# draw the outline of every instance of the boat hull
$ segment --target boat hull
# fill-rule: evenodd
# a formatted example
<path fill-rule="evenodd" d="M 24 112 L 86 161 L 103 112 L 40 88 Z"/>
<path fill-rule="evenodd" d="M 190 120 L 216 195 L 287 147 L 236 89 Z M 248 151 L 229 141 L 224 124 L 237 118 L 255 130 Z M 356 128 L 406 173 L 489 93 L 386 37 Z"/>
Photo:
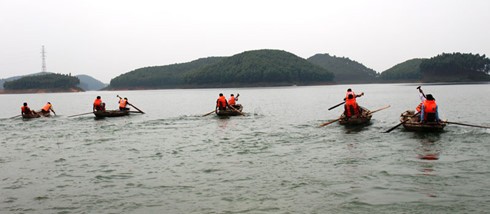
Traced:
<path fill-rule="evenodd" d="M 51 115 L 48 111 L 48 113 L 37 112 L 36 114 L 27 114 L 29 115 L 23 114 L 22 117 L 24 119 L 38 118 L 41 117 L 50 117 Z"/>
<path fill-rule="evenodd" d="M 442 132 L 446 125 L 445 123 L 434 122 L 420 123 L 420 119 L 418 115 L 414 117 L 415 112 L 411 110 L 406 110 L 408 111 L 403 112 L 400 117 L 400 122 L 404 123 L 403 124 L 403 126 L 407 131 L 422 132 Z"/>
<path fill-rule="evenodd" d="M 222 117 L 235 116 L 242 115 L 243 106 L 241 105 L 235 105 L 235 110 L 229 109 L 224 110 L 220 110 L 216 111 L 216 113 L 217 115 Z"/>
<path fill-rule="evenodd" d="M 361 125 L 369 123 L 372 117 L 372 113 L 368 109 L 361 107 L 362 111 L 362 112 L 360 115 L 354 116 L 347 118 L 344 113 L 340 117 L 339 123 L 342 125 Z"/>
<path fill-rule="evenodd" d="M 112 117 L 117 117 L 126 116 L 130 114 L 130 111 L 111 110 L 110 110 L 106 111 L 95 111 L 93 112 L 95 116 L 95 117 L 99 118 Z"/>

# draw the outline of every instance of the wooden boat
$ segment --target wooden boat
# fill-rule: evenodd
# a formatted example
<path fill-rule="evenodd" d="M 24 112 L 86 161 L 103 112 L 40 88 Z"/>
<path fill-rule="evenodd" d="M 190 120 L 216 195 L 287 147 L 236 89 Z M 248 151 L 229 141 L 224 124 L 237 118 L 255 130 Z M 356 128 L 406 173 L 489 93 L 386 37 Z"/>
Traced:
<path fill-rule="evenodd" d="M 112 110 L 107 110 L 105 111 L 95 111 L 93 112 L 94 114 L 97 118 L 112 117 L 117 117 L 126 116 L 130 114 L 130 111 Z"/>
<path fill-rule="evenodd" d="M 345 114 L 342 114 L 340 117 L 339 123 L 342 125 L 360 125 L 369 123 L 372 117 L 372 115 L 371 111 L 363 107 L 360 107 L 362 110 L 361 114 L 347 118 Z"/>
<path fill-rule="evenodd" d="M 447 123 L 435 122 L 420 123 L 420 117 L 418 116 L 413 116 L 415 115 L 415 111 L 411 110 L 407 110 L 401 114 L 400 119 L 405 129 L 409 131 L 424 132 L 438 132 L 443 131 Z"/>
<path fill-rule="evenodd" d="M 39 112 L 35 112 L 37 113 L 29 114 L 24 114 L 23 113 L 22 118 L 27 119 L 35 118 L 44 117 L 49 117 L 51 116 L 50 112 L 45 113 Z"/>
<path fill-rule="evenodd" d="M 234 116 L 243 115 L 242 110 L 243 110 L 243 106 L 239 104 L 234 106 L 234 109 L 227 108 L 226 110 L 217 110 L 216 113 L 219 116 L 227 117 L 228 116 Z"/>

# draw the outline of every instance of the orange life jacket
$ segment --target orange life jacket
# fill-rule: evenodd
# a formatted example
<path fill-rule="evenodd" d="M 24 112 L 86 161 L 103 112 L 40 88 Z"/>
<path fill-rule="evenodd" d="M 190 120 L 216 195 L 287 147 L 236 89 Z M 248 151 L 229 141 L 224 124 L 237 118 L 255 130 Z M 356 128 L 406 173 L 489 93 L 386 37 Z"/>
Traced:
<path fill-rule="evenodd" d="M 49 111 L 52 106 L 51 104 L 47 104 L 41 109 L 47 112 Z"/>
<path fill-rule="evenodd" d="M 100 99 L 95 99 L 94 103 L 94 107 L 100 107 L 101 106 L 102 100 Z"/>
<path fill-rule="evenodd" d="M 22 106 L 21 109 L 21 111 L 25 114 L 30 114 L 31 112 L 30 108 L 26 106 Z"/>
<path fill-rule="evenodd" d="M 119 103 L 119 107 L 122 108 L 126 108 L 127 102 L 128 101 L 124 99 L 120 99 Z"/>
<path fill-rule="evenodd" d="M 348 98 L 351 93 L 352 95 L 354 100 L 356 100 L 356 95 L 352 90 L 351 92 L 347 92 L 346 95 L 345 99 L 346 101 L 350 98 Z"/>
<path fill-rule="evenodd" d="M 226 108 L 226 98 L 224 96 L 220 96 L 217 100 L 217 107 L 224 108 Z"/>
<path fill-rule="evenodd" d="M 423 106 L 424 104 L 424 113 L 436 113 L 437 104 L 436 104 L 435 100 L 425 100 Z"/>
<path fill-rule="evenodd" d="M 358 115 L 359 113 L 359 108 L 357 103 L 355 99 L 347 99 L 345 103 L 345 113 L 347 117 L 353 116 L 354 115 Z"/>
<path fill-rule="evenodd" d="M 236 103 L 234 95 L 233 97 L 232 95 L 228 101 L 228 104 L 231 105 L 235 105 Z"/>

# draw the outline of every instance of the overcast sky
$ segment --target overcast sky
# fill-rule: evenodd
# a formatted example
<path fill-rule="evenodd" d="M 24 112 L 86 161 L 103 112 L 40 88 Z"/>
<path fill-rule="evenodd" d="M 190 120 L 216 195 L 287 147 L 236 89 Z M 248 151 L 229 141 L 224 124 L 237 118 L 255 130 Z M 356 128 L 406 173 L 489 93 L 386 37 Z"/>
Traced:
<path fill-rule="evenodd" d="M 429 58 L 445 52 L 490 54 L 490 0 L 484 0 L 320 0 L 276 0 L 175 0 L 171 1 L 159 0 L 13 0 L 0 0 L 0 79 L 42 71 L 41 46 L 45 45 L 47 60 L 47 71 L 74 75 L 86 74 L 107 83 L 114 77 L 141 67 L 182 63 L 209 56 L 229 56 L 250 50 L 265 49 L 286 50 L 304 59 L 318 53 L 328 53 L 332 55 L 347 57 L 379 72 L 412 58 Z"/>

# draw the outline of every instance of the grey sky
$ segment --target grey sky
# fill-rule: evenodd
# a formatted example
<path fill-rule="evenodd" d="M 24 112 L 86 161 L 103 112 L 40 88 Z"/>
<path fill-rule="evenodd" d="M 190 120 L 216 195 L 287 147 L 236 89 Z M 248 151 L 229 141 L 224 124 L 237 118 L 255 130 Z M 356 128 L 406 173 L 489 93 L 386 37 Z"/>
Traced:
<path fill-rule="evenodd" d="M 207 56 L 229 56 L 249 50 L 264 49 L 278 49 L 287 51 L 304 58 L 320 53 L 348 57 L 380 72 L 408 59 L 432 57 L 443 52 L 454 52 L 490 54 L 490 0 L 349 0 L 323 1 L 303 0 L 299 1 L 279 0 L 176 0 L 172 1 L 154 0 L 127 1 L 123 0 L 0 0 L 0 78 L 39 72 L 41 68 L 41 45 L 46 46 L 48 71 L 58 73 L 87 74 L 107 83 L 114 77 L 141 67 L 187 62 Z"/>

